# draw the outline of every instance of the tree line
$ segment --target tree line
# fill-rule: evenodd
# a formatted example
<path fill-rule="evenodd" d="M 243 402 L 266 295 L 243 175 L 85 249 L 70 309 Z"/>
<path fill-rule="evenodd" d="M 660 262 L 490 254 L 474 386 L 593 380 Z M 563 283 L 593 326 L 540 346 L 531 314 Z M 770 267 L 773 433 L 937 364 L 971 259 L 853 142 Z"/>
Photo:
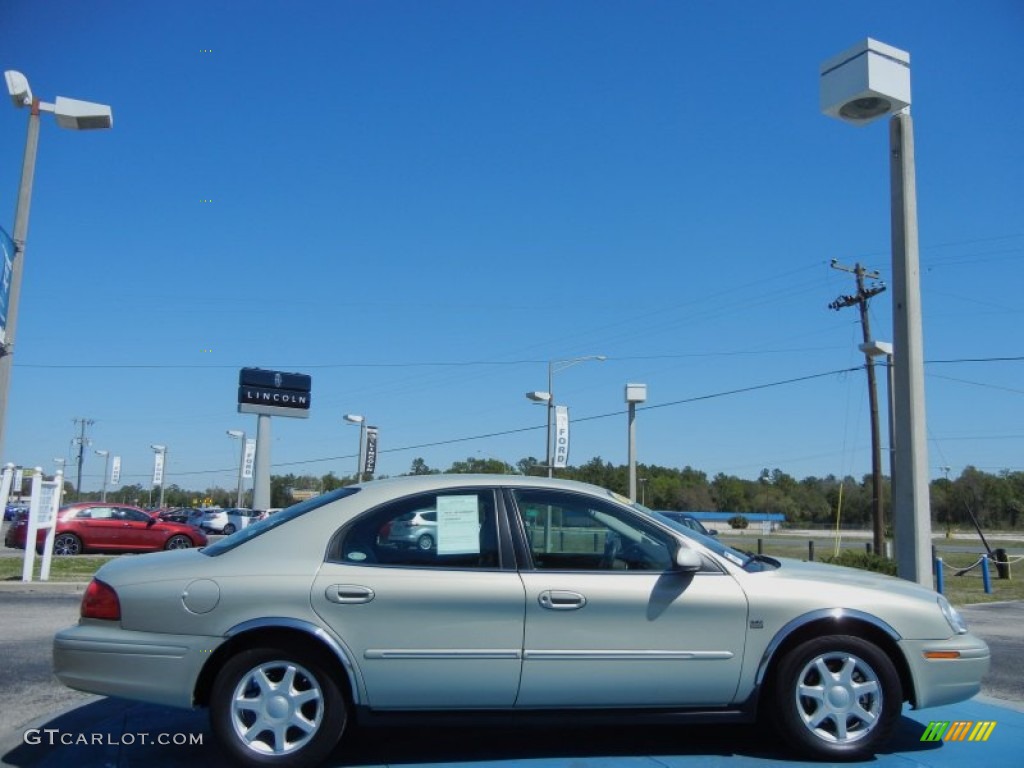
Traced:
<path fill-rule="evenodd" d="M 638 484 L 637 499 L 652 509 L 685 511 L 752 512 L 782 513 L 791 527 L 823 527 L 839 525 L 850 528 L 871 528 L 872 483 L 870 474 L 857 479 L 851 476 L 807 477 L 799 480 L 781 470 L 764 468 L 755 481 L 721 473 L 712 476 L 689 466 L 678 468 L 641 464 L 637 468 Z M 972 529 L 975 519 L 982 528 L 1016 528 L 1024 512 L 1024 471 L 1003 471 L 995 475 L 969 466 L 955 479 L 934 479 L 930 485 L 932 519 L 935 530 Z M 481 473 L 494 474 L 546 475 L 546 468 L 534 457 L 525 458 L 512 465 L 498 459 L 469 457 L 444 469 L 432 468 L 419 456 L 411 464 L 408 475 Z M 273 475 L 271 479 L 271 507 L 287 507 L 299 497 L 326 492 L 355 482 L 355 476 L 337 476 L 333 472 L 323 475 Z M 624 465 L 614 465 L 597 457 L 584 464 L 555 471 L 557 477 L 591 483 L 625 495 L 628 491 L 628 468 Z M 196 491 L 169 484 L 164 490 L 165 505 L 172 507 L 209 506 L 235 506 L 235 490 L 214 487 Z M 135 484 L 107 492 L 109 498 L 151 507 L 153 490 Z M 891 520 L 890 485 L 886 477 L 881 491 L 886 520 Z M 97 499 L 99 493 L 83 494 L 83 499 Z"/>

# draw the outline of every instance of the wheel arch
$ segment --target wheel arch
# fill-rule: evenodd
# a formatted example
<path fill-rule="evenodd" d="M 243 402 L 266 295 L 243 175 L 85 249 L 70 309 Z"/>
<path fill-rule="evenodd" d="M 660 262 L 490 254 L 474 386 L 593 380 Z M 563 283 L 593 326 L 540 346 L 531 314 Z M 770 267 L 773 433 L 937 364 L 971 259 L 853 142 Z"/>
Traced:
<path fill-rule="evenodd" d="M 246 649 L 262 647 L 279 647 L 299 650 L 320 656 L 322 661 L 337 678 L 339 686 L 349 705 L 355 706 L 361 703 L 356 670 L 348 653 L 337 640 L 322 628 L 310 622 L 284 617 L 277 618 L 269 617 L 245 622 L 229 630 L 226 634 L 227 640 L 216 648 L 204 664 L 193 691 L 193 705 L 198 706 L 208 706 L 213 683 L 224 662 L 235 654 Z"/>
<path fill-rule="evenodd" d="M 756 686 L 762 701 L 770 698 L 763 695 L 766 688 L 772 687 L 779 662 L 790 650 L 811 639 L 833 635 L 850 635 L 871 642 L 890 658 L 898 674 L 904 699 L 914 704 L 915 692 L 910 667 L 898 643 L 902 637 L 892 626 L 875 616 L 861 611 L 837 608 L 814 611 L 791 621 L 778 632 L 764 652 L 757 671 Z"/>

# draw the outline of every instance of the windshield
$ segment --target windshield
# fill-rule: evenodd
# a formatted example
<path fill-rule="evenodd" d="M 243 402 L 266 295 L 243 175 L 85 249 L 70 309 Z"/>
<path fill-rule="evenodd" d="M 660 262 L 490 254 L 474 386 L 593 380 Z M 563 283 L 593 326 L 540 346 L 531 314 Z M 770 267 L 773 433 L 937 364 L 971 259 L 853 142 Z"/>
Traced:
<path fill-rule="evenodd" d="M 751 572 L 756 571 L 771 570 L 779 566 L 779 562 L 739 550 L 724 544 L 715 537 L 704 535 L 682 523 L 650 509 L 639 503 L 631 502 L 634 508 L 682 533 L 731 563 Z"/>
<path fill-rule="evenodd" d="M 294 505 L 251 524 L 216 542 L 201 549 L 202 553 L 210 556 L 218 556 L 266 532 L 302 515 L 342 498 L 355 494 L 359 491 L 358 487 L 349 486 L 332 491 Z"/>

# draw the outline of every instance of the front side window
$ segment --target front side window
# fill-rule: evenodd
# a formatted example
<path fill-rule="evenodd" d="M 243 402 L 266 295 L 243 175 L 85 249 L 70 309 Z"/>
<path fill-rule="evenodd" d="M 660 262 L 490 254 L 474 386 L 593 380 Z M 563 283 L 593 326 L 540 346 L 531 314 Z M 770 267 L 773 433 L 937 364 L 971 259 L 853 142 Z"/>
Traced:
<path fill-rule="evenodd" d="M 467 489 L 421 494 L 385 504 L 363 515 L 344 531 L 332 559 L 351 564 L 461 568 L 499 568 L 498 540 L 493 490 Z"/>
<path fill-rule="evenodd" d="M 514 490 L 517 507 L 522 521 L 534 567 L 541 570 L 630 571 L 664 571 L 672 568 L 674 545 L 670 536 L 628 509 L 587 495 L 536 489 Z"/>

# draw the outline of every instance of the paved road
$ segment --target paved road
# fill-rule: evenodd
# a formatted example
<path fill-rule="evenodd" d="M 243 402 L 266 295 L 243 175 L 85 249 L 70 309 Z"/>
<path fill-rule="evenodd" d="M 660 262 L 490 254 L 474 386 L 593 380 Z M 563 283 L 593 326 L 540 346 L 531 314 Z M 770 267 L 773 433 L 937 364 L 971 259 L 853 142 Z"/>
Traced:
<path fill-rule="evenodd" d="M 0 645 L 7 672 L 0 679 L 0 764 L 30 768 L 75 768 L 140 765 L 162 768 L 203 768 L 223 765 L 226 758 L 214 745 L 205 714 L 86 695 L 62 687 L 52 677 L 50 651 L 53 632 L 76 622 L 83 585 L 40 585 L 0 584 L 0 610 L 5 626 Z M 753 726 L 625 727 L 619 729 L 543 728 L 511 731 L 498 728 L 355 730 L 329 764 L 351 768 L 386 765 L 459 765 L 463 768 L 485 765 L 491 768 L 621 768 L 687 765 L 743 767 L 767 763 L 791 762 L 782 746 Z M 890 753 L 879 757 L 879 765 L 907 765 L 957 768 L 979 756 L 1006 765 L 1020 764 L 1016 749 L 1024 742 L 1024 669 L 1017 661 L 1024 650 L 1024 602 L 979 605 L 963 609 L 973 631 L 991 643 L 994 668 L 984 682 L 985 699 L 917 713 L 906 711 Z M 999 723 L 990 744 L 922 744 L 919 735 L 932 719 L 957 720 L 995 720 Z M 40 732 L 38 744 L 25 744 L 23 734 L 31 726 L 60 729 L 61 734 L 104 734 L 109 743 L 70 747 L 47 743 L 48 734 Z M 153 740 L 157 734 L 200 743 L 144 744 L 142 734 Z M 115 743 L 130 737 L 134 743 Z"/>

